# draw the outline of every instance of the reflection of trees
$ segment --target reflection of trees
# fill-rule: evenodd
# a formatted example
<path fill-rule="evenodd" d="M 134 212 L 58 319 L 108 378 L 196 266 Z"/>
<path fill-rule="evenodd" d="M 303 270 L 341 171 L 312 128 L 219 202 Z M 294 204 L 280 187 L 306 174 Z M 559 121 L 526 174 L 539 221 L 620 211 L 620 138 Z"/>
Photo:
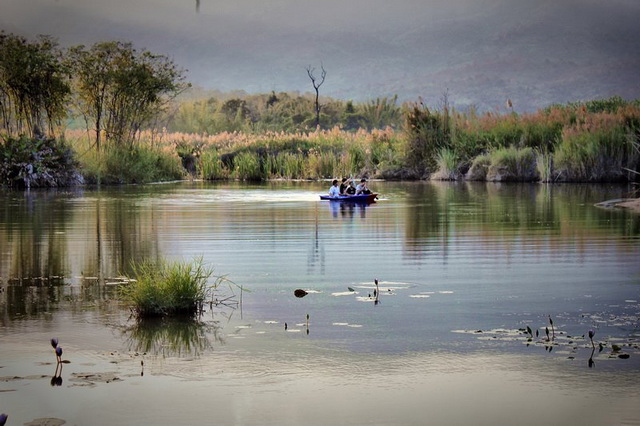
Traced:
<path fill-rule="evenodd" d="M 469 182 L 464 183 L 430 182 L 416 187 L 407 196 L 406 233 L 406 248 L 408 256 L 424 256 L 434 251 L 446 258 L 450 242 L 461 235 L 496 244 L 496 238 L 504 249 L 528 236 L 537 241 L 542 237 L 546 243 L 559 245 L 574 242 L 578 244 L 588 238 L 598 235 L 640 236 L 640 217 L 627 212 L 600 209 L 593 206 L 597 202 L 609 199 L 624 197 L 624 188 L 620 186 L 592 185 L 559 185 L 505 184 Z M 622 214 L 625 220 L 619 220 Z"/>
<path fill-rule="evenodd" d="M 199 320 L 187 318 L 151 318 L 136 321 L 133 325 L 124 329 L 123 333 L 127 338 L 127 343 L 130 350 L 138 352 L 165 356 L 198 355 L 205 350 L 212 348 L 211 336 L 215 342 L 225 343 L 220 333 L 221 327 L 217 322 L 204 322 Z"/>
<path fill-rule="evenodd" d="M 407 195 L 407 209 L 405 229 L 407 253 L 409 257 L 422 256 L 431 252 L 446 253 L 448 241 L 449 211 L 447 205 L 455 195 L 455 188 L 449 184 L 439 186 L 427 184 L 415 186 Z"/>
<path fill-rule="evenodd" d="M 157 253 L 156 217 L 154 208 L 139 208 L 139 201 L 149 196 L 149 189 L 128 191 L 115 197 L 110 195 L 122 189 L 82 193 L 76 198 L 77 193 L 52 190 L 44 191 L 9 192 L 0 195 L 0 279 L 10 284 L 4 296 L 8 302 L 8 314 L 37 315 L 56 307 L 63 300 L 70 302 L 77 300 L 88 301 L 111 300 L 114 288 L 104 285 L 110 278 L 127 272 L 132 260 L 147 258 Z M 63 284 L 81 284 L 82 291 L 76 294 Z M 153 188 L 154 192 L 169 189 Z"/>
<path fill-rule="evenodd" d="M 0 208 L 0 248 L 0 271 L 8 278 L 18 278 L 36 280 L 41 280 L 62 275 L 67 267 L 65 262 L 67 241 L 65 232 L 70 214 L 66 201 L 70 196 L 53 191 L 26 191 L 24 192 L 10 192 L 5 196 Z M 59 214 L 54 217 L 50 214 L 51 205 L 56 205 Z"/>

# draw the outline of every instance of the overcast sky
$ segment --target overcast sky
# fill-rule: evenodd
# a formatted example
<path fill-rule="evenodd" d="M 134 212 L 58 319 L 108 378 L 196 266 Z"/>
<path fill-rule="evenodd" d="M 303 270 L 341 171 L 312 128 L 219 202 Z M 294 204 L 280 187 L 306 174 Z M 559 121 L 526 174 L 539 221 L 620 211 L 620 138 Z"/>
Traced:
<path fill-rule="evenodd" d="M 402 100 L 415 101 L 420 96 L 433 105 L 447 89 L 451 101 L 460 105 L 473 105 L 489 109 L 501 108 L 507 99 L 512 99 L 516 108 L 524 111 L 553 103 L 619 95 L 628 98 L 640 98 L 640 0 L 421 0 L 200 0 L 199 11 L 194 0 L 0 0 L 0 29 L 32 38 L 39 33 L 53 35 L 65 46 L 118 39 L 133 42 L 135 46 L 169 56 L 185 69 L 191 82 L 202 87 L 227 91 L 267 92 L 295 90 L 305 92 L 312 89 L 304 69 L 309 65 L 318 67 L 323 64 L 328 74 L 320 93 L 346 99 L 364 100 L 398 94 Z"/>

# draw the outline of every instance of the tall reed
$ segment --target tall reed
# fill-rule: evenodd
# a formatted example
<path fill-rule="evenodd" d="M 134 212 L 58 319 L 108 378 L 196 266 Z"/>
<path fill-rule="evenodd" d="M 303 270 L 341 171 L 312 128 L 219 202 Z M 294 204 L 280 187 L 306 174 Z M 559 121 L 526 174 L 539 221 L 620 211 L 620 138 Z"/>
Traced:
<path fill-rule="evenodd" d="M 223 166 L 216 149 L 212 148 L 205 151 L 200 155 L 199 162 L 199 174 L 202 179 L 213 180 L 225 179 L 228 175 L 223 168 Z"/>
<path fill-rule="evenodd" d="M 236 156 L 233 161 L 234 167 L 235 177 L 240 180 L 253 181 L 260 181 L 266 178 L 261 166 L 261 159 L 256 153 L 248 152 L 242 152 Z"/>

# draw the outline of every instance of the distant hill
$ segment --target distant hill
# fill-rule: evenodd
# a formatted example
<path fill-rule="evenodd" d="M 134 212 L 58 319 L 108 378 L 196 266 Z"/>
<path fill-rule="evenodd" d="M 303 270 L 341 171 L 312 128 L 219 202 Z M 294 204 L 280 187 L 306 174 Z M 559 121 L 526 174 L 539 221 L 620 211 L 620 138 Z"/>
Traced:
<path fill-rule="evenodd" d="M 502 109 L 510 98 L 516 111 L 530 111 L 550 104 L 609 97 L 616 94 L 626 99 L 640 98 L 640 3 L 636 0 L 612 0 L 605 2 L 594 0 L 400 0 L 392 2 L 380 0 L 326 0 L 320 4 L 299 0 L 219 2 L 212 0 L 201 0 L 200 12 L 196 14 L 194 5 L 174 0 L 158 3 L 147 0 L 122 1 L 122 8 L 103 5 L 73 6 L 74 0 L 47 2 L 28 10 L 28 17 L 3 11 L 0 28 L 26 35 L 44 33 L 56 36 L 66 45 L 113 39 L 129 40 L 156 53 L 168 54 L 188 70 L 188 77 L 195 85 L 222 92 L 241 91 L 252 93 L 312 90 L 304 67 L 323 64 L 328 73 L 320 94 L 338 98 L 362 101 L 397 94 L 400 101 L 414 101 L 421 97 L 430 105 L 437 105 L 442 93 L 448 89 L 450 102 L 459 107 L 474 105 L 483 110 Z"/>

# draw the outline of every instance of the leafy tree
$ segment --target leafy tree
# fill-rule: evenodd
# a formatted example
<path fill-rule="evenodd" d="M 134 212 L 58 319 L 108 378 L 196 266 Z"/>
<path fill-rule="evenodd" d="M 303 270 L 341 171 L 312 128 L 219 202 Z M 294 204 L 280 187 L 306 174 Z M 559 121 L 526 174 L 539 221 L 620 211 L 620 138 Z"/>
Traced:
<path fill-rule="evenodd" d="M 88 126 L 92 126 L 96 136 L 96 145 L 99 150 L 101 139 L 101 133 L 105 132 L 106 138 L 120 145 L 133 144 L 138 131 L 154 117 L 161 113 L 171 99 L 189 86 L 184 81 L 183 72 L 168 58 L 162 55 L 155 55 L 145 50 L 138 51 L 128 42 L 111 41 L 98 43 L 87 49 L 82 45 L 70 49 L 70 60 L 74 70 L 78 106 L 84 117 Z"/>
<path fill-rule="evenodd" d="M 69 74 L 62 61 L 60 51 L 55 40 L 46 36 L 40 36 L 36 42 L 29 42 L 25 38 L 11 34 L 0 33 L 0 127 L 10 135 L 28 134 L 34 137 L 42 129 L 52 136 L 61 125 L 62 121 L 66 116 L 66 101 L 70 91 L 68 80 Z"/>

